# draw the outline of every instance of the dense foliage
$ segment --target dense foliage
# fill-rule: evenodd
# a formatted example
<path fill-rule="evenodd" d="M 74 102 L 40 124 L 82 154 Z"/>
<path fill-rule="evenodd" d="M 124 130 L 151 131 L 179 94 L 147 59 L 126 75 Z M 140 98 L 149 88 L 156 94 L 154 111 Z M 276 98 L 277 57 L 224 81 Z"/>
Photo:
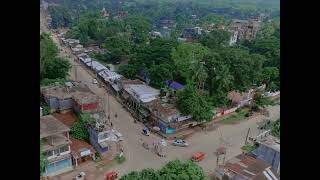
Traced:
<path fill-rule="evenodd" d="M 196 164 L 190 161 L 184 162 L 183 162 L 179 160 L 174 160 L 169 162 L 165 165 L 159 170 L 157 171 L 149 168 L 147 169 L 143 169 L 142 171 L 138 172 L 134 171 L 128 174 L 121 177 L 120 180 L 151 180 L 149 179 L 156 180 L 174 180 L 178 179 L 189 180 L 207 180 L 208 178 L 202 168 Z"/>
<path fill-rule="evenodd" d="M 48 10 L 51 16 L 51 27 L 55 29 L 61 27 L 71 27 L 72 25 L 73 19 L 71 14 L 66 7 L 60 6 L 49 6 Z"/>
<path fill-rule="evenodd" d="M 79 121 L 74 124 L 73 125 L 70 129 L 70 134 L 73 138 L 86 141 L 89 142 L 89 134 L 87 129 L 88 125 L 94 122 L 94 119 L 88 113 L 84 113 L 80 115 Z"/>
<path fill-rule="evenodd" d="M 280 119 L 279 119 L 273 123 L 273 126 L 271 132 L 273 136 L 280 138 Z"/>
<path fill-rule="evenodd" d="M 40 173 L 44 172 L 45 170 L 45 168 L 47 164 L 47 160 L 43 150 L 43 145 L 41 141 L 40 142 Z"/>
<path fill-rule="evenodd" d="M 188 83 L 188 84 L 182 91 L 178 92 L 178 107 L 181 111 L 184 114 L 189 115 L 189 114 L 193 116 L 193 120 L 194 119 L 198 121 L 210 121 L 212 118 L 213 114 L 213 110 L 212 103 L 208 100 L 211 98 L 207 95 L 200 92 L 202 91 L 196 89 L 196 87 L 190 83 Z"/>
<path fill-rule="evenodd" d="M 56 80 L 61 81 L 61 79 L 65 79 L 68 74 L 69 68 L 70 70 L 70 66 L 69 62 L 63 59 L 58 56 L 58 48 L 51 38 L 49 34 L 43 32 L 40 36 L 40 78 L 41 84 L 47 85 L 51 83 Z"/>

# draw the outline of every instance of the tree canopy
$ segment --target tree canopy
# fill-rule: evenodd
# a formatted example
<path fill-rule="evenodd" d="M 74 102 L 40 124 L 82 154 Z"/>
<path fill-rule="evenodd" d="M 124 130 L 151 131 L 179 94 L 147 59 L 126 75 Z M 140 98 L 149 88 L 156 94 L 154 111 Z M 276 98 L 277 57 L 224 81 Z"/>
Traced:
<path fill-rule="evenodd" d="M 183 162 L 179 160 L 174 160 L 169 162 L 165 165 L 159 170 L 155 171 L 155 170 L 149 168 L 147 169 L 143 169 L 142 171 L 138 172 L 134 171 L 121 177 L 120 180 L 151 180 L 149 179 L 156 180 L 175 180 L 179 179 L 184 180 L 207 180 L 208 178 L 202 168 L 196 164 L 190 161 Z"/>
<path fill-rule="evenodd" d="M 58 54 L 59 51 L 58 48 L 51 38 L 49 34 L 45 33 L 41 33 L 43 34 L 40 34 L 40 80 L 46 80 L 46 82 L 50 81 L 51 80 L 64 79 L 67 77 L 69 69 L 70 69 L 70 63 L 67 61 L 59 57 Z"/>

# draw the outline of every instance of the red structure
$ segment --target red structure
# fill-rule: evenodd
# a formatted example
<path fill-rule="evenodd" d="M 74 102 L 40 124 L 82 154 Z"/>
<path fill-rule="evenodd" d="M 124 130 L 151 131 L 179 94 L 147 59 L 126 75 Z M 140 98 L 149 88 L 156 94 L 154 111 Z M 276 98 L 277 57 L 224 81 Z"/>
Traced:
<path fill-rule="evenodd" d="M 112 171 L 106 174 L 106 180 L 115 180 L 118 176 L 118 174 L 114 171 Z"/>

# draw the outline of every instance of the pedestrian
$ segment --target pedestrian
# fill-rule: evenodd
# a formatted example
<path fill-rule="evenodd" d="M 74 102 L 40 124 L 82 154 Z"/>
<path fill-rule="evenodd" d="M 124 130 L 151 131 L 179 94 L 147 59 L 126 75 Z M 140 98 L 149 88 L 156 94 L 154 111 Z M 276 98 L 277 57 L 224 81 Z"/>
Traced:
<path fill-rule="evenodd" d="M 116 119 L 118 115 L 116 114 L 118 113 L 115 113 L 115 117 Z"/>
<path fill-rule="evenodd" d="M 111 121 L 111 127 L 113 127 L 113 123 Z"/>

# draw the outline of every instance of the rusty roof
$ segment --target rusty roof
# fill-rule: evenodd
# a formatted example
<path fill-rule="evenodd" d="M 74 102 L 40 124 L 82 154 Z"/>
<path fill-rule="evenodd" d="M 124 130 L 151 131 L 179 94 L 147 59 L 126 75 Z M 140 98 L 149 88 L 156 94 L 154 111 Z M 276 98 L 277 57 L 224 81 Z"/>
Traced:
<path fill-rule="evenodd" d="M 267 164 L 267 163 L 261 160 L 257 159 L 254 158 L 244 154 L 240 154 L 228 161 L 224 167 L 226 169 L 229 171 L 233 172 L 236 176 L 239 176 L 252 180 L 264 179 L 269 180 L 262 173 L 271 166 Z M 275 173 L 274 172 L 275 176 L 280 177 Z"/>
<path fill-rule="evenodd" d="M 88 143 L 87 142 L 72 138 L 71 136 L 70 139 L 71 141 L 70 145 L 71 151 L 73 156 L 77 158 L 80 157 L 80 154 L 83 149 L 90 149 L 91 153 L 95 153 L 96 152 L 92 145 L 91 145 Z"/>
<path fill-rule="evenodd" d="M 152 101 L 149 104 L 149 106 L 152 112 L 159 112 L 162 116 L 163 117 L 168 117 L 172 115 L 177 114 L 179 113 L 178 109 L 172 104 L 167 103 L 163 102 L 160 99 L 156 99 Z"/>
<path fill-rule="evenodd" d="M 49 115 L 45 116 L 40 117 L 40 138 L 43 138 L 54 135 L 59 134 L 70 131 L 70 129 L 65 125 L 54 117 L 55 116 Z"/>

